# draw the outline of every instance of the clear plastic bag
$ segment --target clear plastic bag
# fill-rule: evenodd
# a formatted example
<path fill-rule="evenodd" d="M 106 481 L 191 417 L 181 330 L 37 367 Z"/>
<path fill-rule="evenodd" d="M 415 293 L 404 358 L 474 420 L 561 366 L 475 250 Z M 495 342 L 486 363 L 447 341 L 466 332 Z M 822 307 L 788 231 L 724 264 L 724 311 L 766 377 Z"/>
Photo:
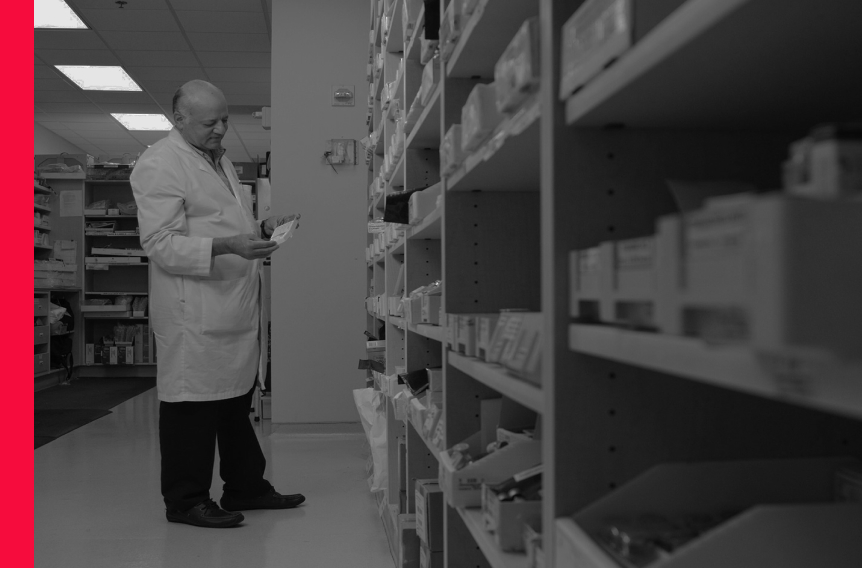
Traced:
<path fill-rule="evenodd" d="M 382 491 L 386 489 L 388 482 L 387 435 L 385 407 L 385 399 L 380 391 L 376 391 L 371 388 L 353 390 L 354 398 L 370 447 L 373 466 L 373 471 L 368 481 L 371 492 Z"/>

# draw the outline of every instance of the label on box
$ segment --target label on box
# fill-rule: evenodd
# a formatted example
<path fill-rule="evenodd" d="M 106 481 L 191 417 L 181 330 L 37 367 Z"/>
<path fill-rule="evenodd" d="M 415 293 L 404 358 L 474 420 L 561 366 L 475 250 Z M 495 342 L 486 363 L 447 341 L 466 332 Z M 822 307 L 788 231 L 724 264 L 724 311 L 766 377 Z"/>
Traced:
<path fill-rule="evenodd" d="M 599 247 L 595 247 L 580 252 L 579 257 L 579 269 L 582 275 L 583 274 L 595 272 L 600 268 L 600 251 Z"/>
<path fill-rule="evenodd" d="M 621 241 L 616 244 L 617 259 L 617 265 L 620 270 L 629 270 L 648 269 L 652 267 L 654 262 L 655 238 L 640 238 Z"/>
<path fill-rule="evenodd" d="M 746 207 L 742 206 L 701 210 L 686 217 L 685 225 L 686 229 L 685 244 L 687 257 L 692 260 L 703 260 L 730 255 L 738 254 L 743 242 L 747 227 Z"/>
<path fill-rule="evenodd" d="M 109 349 L 109 364 L 114 365 L 118 364 L 118 350 L 116 346 L 111 346 Z"/>

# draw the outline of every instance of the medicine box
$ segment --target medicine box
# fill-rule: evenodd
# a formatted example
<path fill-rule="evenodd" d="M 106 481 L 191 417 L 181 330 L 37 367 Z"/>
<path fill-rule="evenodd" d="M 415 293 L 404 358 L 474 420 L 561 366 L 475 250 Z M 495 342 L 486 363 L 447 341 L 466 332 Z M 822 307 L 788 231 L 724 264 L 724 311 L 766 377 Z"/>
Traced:
<path fill-rule="evenodd" d="M 494 131 L 499 124 L 503 121 L 504 117 L 497 109 L 495 84 L 477 84 L 471 92 L 462 110 L 461 119 L 461 130 L 462 134 L 461 147 L 463 151 L 472 151 L 479 147 Z"/>
<path fill-rule="evenodd" d="M 436 210 L 437 197 L 441 194 L 441 185 L 438 183 L 421 191 L 411 194 L 408 207 L 409 221 L 411 225 L 419 224 L 422 220 Z"/>
<path fill-rule="evenodd" d="M 855 197 L 862 194 L 862 133 L 857 129 L 844 132 L 839 124 L 816 129 L 810 137 L 799 141 L 791 145 L 790 159 L 784 164 L 784 187 L 792 194 L 829 199 L 847 197 Z"/>
<path fill-rule="evenodd" d="M 494 75 L 494 83 L 496 90 L 496 101 L 498 110 L 502 112 L 514 112 L 538 86 L 540 78 L 540 65 L 539 24 L 537 16 L 526 20 L 507 47 L 495 66 Z"/>
<path fill-rule="evenodd" d="M 421 310 L 420 315 L 421 319 L 421 323 L 428 323 L 436 325 L 439 325 L 439 316 L 442 299 L 442 296 L 438 295 L 426 295 L 421 297 Z"/>
<path fill-rule="evenodd" d="M 446 314 L 447 321 L 446 334 L 446 344 L 450 349 L 455 350 L 457 349 L 457 345 L 456 341 L 458 325 L 458 314 Z"/>
<path fill-rule="evenodd" d="M 485 315 L 478 315 L 477 321 L 476 356 L 487 361 L 488 354 L 494 330 L 501 314 L 487 314 Z"/>
<path fill-rule="evenodd" d="M 561 66 L 560 97 L 563 101 L 574 92 L 595 77 L 659 24 L 687 0 L 586 0 L 563 26 L 561 46 Z"/>
<path fill-rule="evenodd" d="M 473 358 L 477 355 L 476 344 L 477 316 L 469 314 L 462 314 L 458 316 L 458 322 L 456 338 L 456 350 L 460 353 Z"/>
<path fill-rule="evenodd" d="M 858 533 L 862 518 L 862 508 L 855 504 L 832 503 L 832 482 L 837 469 L 849 461 L 845 457 L 666 464 L 657 466 L 582 509 L 572 518 L 557 519 L 555 523 L 555 557 L 559 566 L 618 566 L 594 537 L 607 529 L 607 519 L 630 519 L 646 516 L 671 521 L 676 518 L 694 515 L 706 516 L 731 512 L 740 512 L 717 527 L 707 531 L 650 566 L 729 566 L 745 568 L 799 568 L 817 565 L 826 557 L 832 566 L 854 566 L 862 553 Z"/>
<path fill-rule="evenodd" d="M 443 550 L 444 538 L 443 518 L 444 508 L 443 491 L 436 479 L 417 479 L 415 489 L 416 531 L 419 538 L 429 551 L 438 552 Z"/>
<path fill-rule="evenodd" d="M 453 124 L 445 134 L 441 143 L 440 150 L 440 161 L 441 175 L 448 176 L 455 172 L 464 160 L 467 154 L 462 150 L 462 130 L 460 124 Z"/>
<path fill-rule="evenodd" d="M 461 20 L 461 0 L 452 0 L 448 5 L 442 15 L 440 24 L 439 37 L 441 56 L 442 61 L 448 61 L 460 36 L 462 23 Z"/>
<path fill-rule="evenodd" d="M 818 200 L 778 194 L 719 197 L 707 200 L 704 208 L 686 216 L 671 216 L 660 219 L 658 235 L 658 325 L 664 333 L 701 337 L 718 342 L 749 343 L 761 351 L 778 352 L 803 348 L 830 351 L 835 354 L 857 357 L 862 350 L 862 299 L 858 292 L 862 287 L 862 266 L 855 243 L 862 242 L 862 203 Z"/>
<path fill-rule="evenodd" d="M 420 102 L 423 107 L 427 106 L 431 99 L 440 78 L 440 64 L 438 59 L 433 59 L 425 64 L 423 69 L 422 78 L 418 94 Z"/>
<path fill-rule="evenodd" d="M 542 508 L 542 501 L 501 501 L 496 493 L 487 485 L 482 485 L 482 510 L 485 529 L 494 534 L 494 539 L 500 549 L 506 552 L 521 552 L 525 550 L 524 541 L 524 529 L 526 525 L 541 526 Z"/>
<path fill-rule="evenodd" d="M 508 344 L 501 354 L 500 363 L 511 372 L 520 378 L 540 387 L 542 382 L 541 373 L 542 337 L 543 318 L 540 312 L 523 313 L 522 320 L 513 340 Z"/>
<path fill-rule="evenodd" d="M 427 368 L 426 370 L 428 375 L 429 389 L 427 389 L 431 392 L 443 392 L 443 369 L 438 367 L 439 368 Z"/>

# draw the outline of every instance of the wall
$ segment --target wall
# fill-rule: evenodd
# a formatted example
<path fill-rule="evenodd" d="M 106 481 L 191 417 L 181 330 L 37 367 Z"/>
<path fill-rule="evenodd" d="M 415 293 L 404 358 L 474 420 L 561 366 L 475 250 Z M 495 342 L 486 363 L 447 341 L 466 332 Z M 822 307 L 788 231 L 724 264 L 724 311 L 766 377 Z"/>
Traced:
<path fill-rule="evenodd" d="M 302 217 L 296 235 L 272 256 L 272 418 L 274 423 L 358 422 L 351 390 L 364 387 L 364 371 L 357 370 L 358 359 L 365 358 L 365 255 L 367 169 L 362 158 L 357 166 L 339 166 L 337 175 L 322 159 L 326 139 L 351 138 L 358 140 L 367 134 L 365 106 L 368 90 L 365 80 L 368 38 L 368 1 L 347 0 L 317 0 L 310 2 L 273 0 L 272 87 L 272 203 L 275 214 L 300 213 Z M 355 107 L 330 107 L 331 86 L 343 84 L 356 86 Z"/>
<path fill-rule="evenodd" d="M 73 154 L 86 154 L 86 152 L 38 123 L 34 122 L 34 155 L 47 154 L 58 154 L 63 152 Z"/>

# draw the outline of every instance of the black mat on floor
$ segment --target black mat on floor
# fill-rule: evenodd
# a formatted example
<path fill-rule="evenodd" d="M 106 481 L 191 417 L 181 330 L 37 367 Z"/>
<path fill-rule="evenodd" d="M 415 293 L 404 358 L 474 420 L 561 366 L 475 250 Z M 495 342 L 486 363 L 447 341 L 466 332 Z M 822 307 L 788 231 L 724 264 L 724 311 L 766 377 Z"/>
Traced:
<path fill-rule="evenodd" d="M 57 386 L 34 393 L 34 448 L 37 448 L 90 422 L 109 414 L 111 409 L 131 398 L 154 388 L 156 383 L 154 378 L 123 377 L 119 378 L 84 378 L 73 380 L 69 386 Z"/>
<path fill-rule="evenodd" d="M 123 377 L 113 378 L 82 378 L 73 380 L 69 386 L 56 386 L 34 393 L 34 408 L 39 409 L 99 409 L 110 410 L 129 399 L 155 387 L 156 382 L 155 378 Z"/>
<path fill-rule="evenodd" d="M 39 447 L 76 429 L 86 424 L 111 413 L 109 410 L 99 409 L 34 409 L 34 449 Z"/>

